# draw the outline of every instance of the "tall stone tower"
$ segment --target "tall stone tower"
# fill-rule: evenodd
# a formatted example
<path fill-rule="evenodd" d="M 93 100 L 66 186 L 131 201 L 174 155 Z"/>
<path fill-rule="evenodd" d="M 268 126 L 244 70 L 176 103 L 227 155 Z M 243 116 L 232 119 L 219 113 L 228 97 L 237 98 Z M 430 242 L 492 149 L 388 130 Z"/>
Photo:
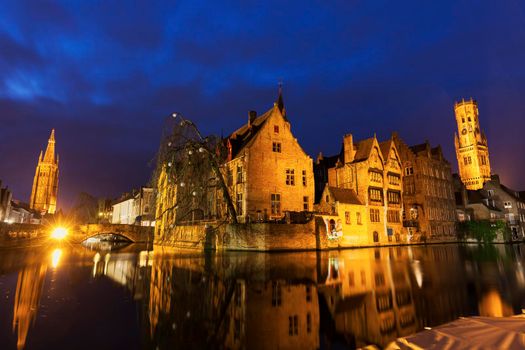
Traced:
<path fill-rule="evenodd" d="M 487 139 L 485 135 L 480 129 L 478 114 L 478 106 L 475 100 L 471 99 L 467 101 L 456 102 L 454 107 L 458 131 L 455 135 L 455 146 L 460 177 L 466 188 L 470 190 L 477 190 L 482 188 L 484 183 L 490 180 L 491 172 Z"/>
<path fill-rule="evenodd" d="M 55 130 L 53 129 L 51 133 L 45 153 L 40 152 L 39 158 L 34 178 L 30 203 L 30 208 L 45 213 L 54 214 L 56 210 L 58 185 L 58 165 L 59 161 L 58 156 L 55 156 Z"/>

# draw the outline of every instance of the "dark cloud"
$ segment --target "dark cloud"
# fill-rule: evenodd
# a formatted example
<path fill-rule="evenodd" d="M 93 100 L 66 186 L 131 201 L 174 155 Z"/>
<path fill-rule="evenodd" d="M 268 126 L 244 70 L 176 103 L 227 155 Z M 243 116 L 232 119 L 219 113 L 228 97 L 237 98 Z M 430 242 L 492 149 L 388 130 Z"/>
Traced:
<path fill-rule="evenodd" d="M 510 186 L 525 188 L 523 154 L 525 139 L 520 135 L 525 125 L 524 81 L 525 37 L 525 4 L 516 0 L 503 3 L 459 1 L 433 2 L 410 1 L 252 2 L 146 2 L 123 6 L 121 2 L 102 1 L 96 2 L 5 2 L 0 5 L 0 178 L 14 190 L 15 197 L 28 200 L 35 165 L 40 149 L 44 148 L 51 128 L 57 128 L 57 147 L 61 157 L 60 204 L 69 207 L 79 191 L 112 196 L 145 183 L 149 177 L 164 118 L 176 110 L 194 121 L 207 133 L 227 134 L 246 121 L 248 109 L 263 112 L 273 105 L 278 80 L 284 81 L 285 99 L 293 130 L 307 152 L 313 154 L 338 152 L 343 132 L 353 132 L 358 139 L 376 134 L 384 139 L 396 130 L 410 143 L 430 142 L 442 145 L 448 159 L 455 167 L 453 103 L 463 97 L 475 97 L 479 103 L 482 126 L 489 137 L 492 166 Z"/>

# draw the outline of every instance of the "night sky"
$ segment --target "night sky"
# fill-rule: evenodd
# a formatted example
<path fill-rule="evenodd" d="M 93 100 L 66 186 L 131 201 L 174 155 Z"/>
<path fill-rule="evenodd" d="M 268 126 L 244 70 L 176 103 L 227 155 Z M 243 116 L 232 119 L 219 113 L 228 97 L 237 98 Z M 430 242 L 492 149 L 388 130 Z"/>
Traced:
<path fill-rule="evenodd" d="M 478 101 L 482 128 L 488 136 L 492 167 L 510 187 L 525 190 L 525 2 L 518 0 L 494 1 L 270 1 L 208 2 L 192 0 L 166 3 L 143 1 L 136 7 L 122 5 L 136 2 L 88 2 L 2 1 L 0 5 L 0 179 L 13 190 L 15 198 L 28 202 L 39 151 L 45 148 L 51 128 L 55 128 L 60 164 L 59 207 L 69 208 L 81 190 L 96 196 L 114 196 L 148 182 L 164 118 L 176 110 L 194 121 L 206 133 L 227 134 L 247 121 L 247 110 L 254 109 L 261 113 L 270 108 L 276 98 L 278 82 L 283 81 L 284 100 L 293 131 L 304 149 L 314 158 L 318 153 L 331 154 L 339 151 L 343 133 L 352 132 L 357 140 L 376 134 L 383 140 L 396 130 L 411 145 L 428 139 L 432 144 L 441 144 L 449 161 L 456 167 L 453 136 L 456 127 L 453 111 L 454 101 L 472 96 Z"/>

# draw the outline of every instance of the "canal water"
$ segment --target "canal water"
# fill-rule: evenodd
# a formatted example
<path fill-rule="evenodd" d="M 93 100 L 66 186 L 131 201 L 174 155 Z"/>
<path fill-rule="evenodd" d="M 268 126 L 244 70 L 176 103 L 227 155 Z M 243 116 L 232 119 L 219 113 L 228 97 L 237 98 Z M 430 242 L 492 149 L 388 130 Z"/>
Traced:
<path fill-rule="evenodd" d="M 475 315 L 504 316 L 520 313 L 525 306 L 525 245 L 460 246 L 450 244 L 320 252 L 274 253 L 270 254 L 233 252 L 212 254 L 152 251 L 141 245 L 89 247 L 70 245 L 0 251 L 0 349 L 189 349 L 351 349 L 372 343 L 382 347 L 397 338 L 465 316 Z"/>

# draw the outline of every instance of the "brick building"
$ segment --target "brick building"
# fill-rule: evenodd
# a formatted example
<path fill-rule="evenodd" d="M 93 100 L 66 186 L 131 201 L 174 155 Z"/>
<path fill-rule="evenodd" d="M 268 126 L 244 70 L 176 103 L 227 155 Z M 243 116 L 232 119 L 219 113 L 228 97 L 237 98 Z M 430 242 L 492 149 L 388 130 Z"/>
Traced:
<path fill-rule="evenodd" d="M 343 140 L 343 151 L 334 168 L 328 169 L 328 186 L 354 190 L 357 196 L 363 205 L 363 210 L 368 229 L 367 236 L 364 240 L 371 244 L 395 242 L 407 242 L 401 219 L 402 205 L 402 180 L 401 163 L 396 146 L 392 139 L 379 143 L 376 136 L 354 143 L 352 134 L 346 134 Z M 343 232 L 343 236 L 347 233 Z"/>
<path fill-rule="evenodd" d="M 410 147 L 394 132 L 393 138 L 400 155 L 403 166 L 403 199 L 405 211 L 403 221 L 410 235 L 414 236 L 415 240 L 437 239 L 444 240 L 455 238 L 456 208 L 450 163 L 444 157 L 440 146 L 432 147 L 428 142 Z"/>
<path fill-rule="evenodd" d="M 281 90 L 273 107 L 265 113 L 259 116 L 253 111 L 249 112 L 247 123 L 235 131 L 227 138 L 228 158 L 224 165 L 226 181 L 231 198 L 234 201 L 239 222 L 271 220 L 284 218 L 286 211 L 292 212 L 313 211 L 314 190 L 313 162 L 311 157 L 306 154 L 291 131 L 291 125 L 285 110 Z"/>

